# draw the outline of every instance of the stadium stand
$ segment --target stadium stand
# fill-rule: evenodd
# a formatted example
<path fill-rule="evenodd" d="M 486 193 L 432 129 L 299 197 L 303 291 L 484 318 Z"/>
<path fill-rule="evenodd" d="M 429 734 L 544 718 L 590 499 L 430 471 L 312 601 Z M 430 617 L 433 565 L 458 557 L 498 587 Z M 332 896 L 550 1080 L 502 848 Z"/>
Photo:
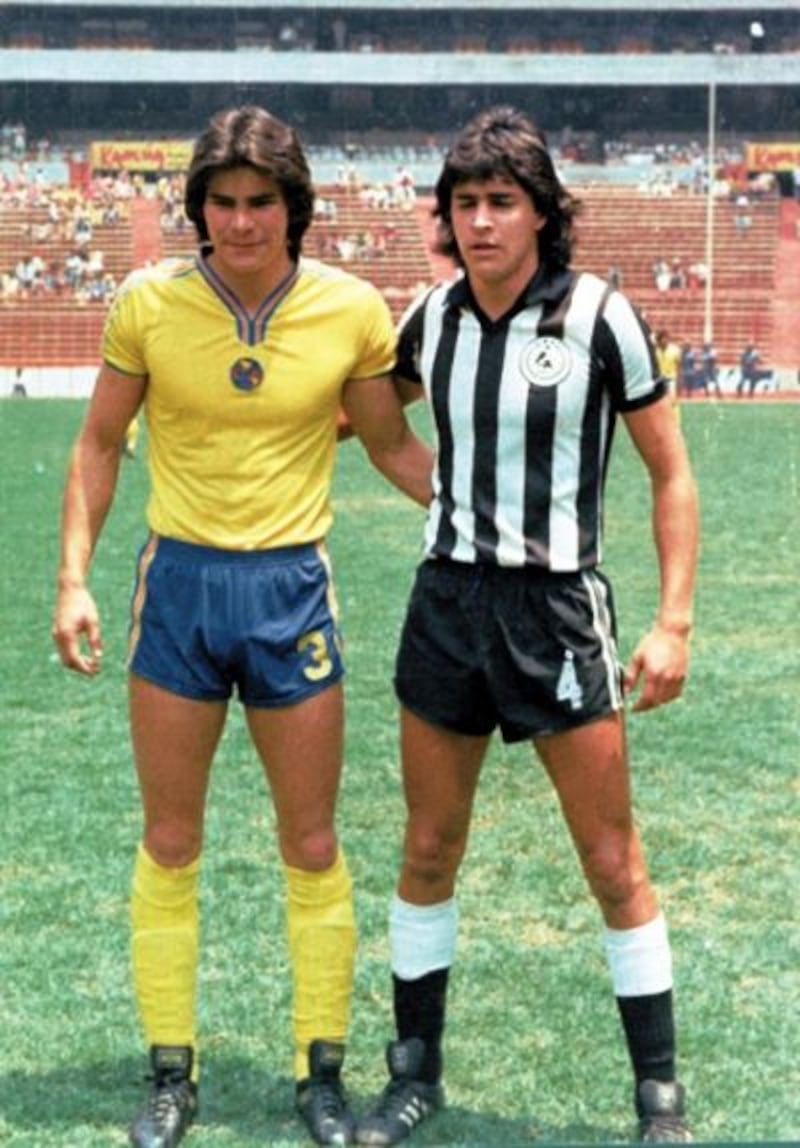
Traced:
<path fill-rule="evenodd" d="M 88 129 L 98 135 L 112 119 L 118 132 L 141 132 L 142 124 L 191 135 L 213 109 L 246 94 L 302 127 L 308 143 L 326 143 L 332 132 L 447 133 L 480 101 L 534 97 L 541 122 L 563 121 L 573 131 L 618 136 L 647 120 L 667 132 L 696 131 L 703 118 L 709 84 L 717 85 L 721 119 L 743 133 L 778 130 L 800 118 L 796 57 L 800 49 L 795 6 L 782 0 L 699 0 L 653 0 L 636 8 L 601 0 L 572 0 L 558 5 L 539 0 L 420 0 L 411 5 L 404 0 L 298 0 L 267 5 L 247 0 L 228 6 L 217 0 L 73 4 L 52 0 L 6 4 L 0 33 L 1 115 L 26 121 L 37 136 Z M 765 33 L 755 42 L 748 31 L 758 21 Z"/>
<path fill-rule="evenodd" d="M 701 271 L 706 257 L 705 198 L 685 193 L 666 198 L 628 188 L 574 188 L 583 205 L 576 250 L 576 265 L 606 277 L 612 264 L 625 289 L 655 327 L 665 327 L 684 342 L 700 344 L 704 337 L 704 285 Z M 377 206 L 357 190 L 324 185 L 317 189 L 327 211 L 316 217 L 305 243 L 305 253 L 340 265 L 372 281 L 381 289 L 397 317 L 413 296 L 443 270 L 433 264 L 427 220 L 433 201 L 422 198 L 411 208 Z M 778 199 L 773 197 L 748 204 L 749 227 L 736 226 L 741 206 L 727 201 L 715 203 L 713 332 L 720 362 L 734 364 L 744 343 L 754 340 L 773 358 L 771 306 L 775 290 L 775 267 L 780 236 Z M 8 367 L 18 362 L 41 366 L 95 361 L 104 306 L 63 287 L 58 292 L 32 292 L 4 301 L 0 314 L 3 335 L 0 362 Z M 164 228 L 155 240 L 150 232 L 153 211 L 139 210 L 114 227 L 98 225 L 94 241 L 104 253 L 105 266 L 119 282 L 132 267 L 146 260 L 135 256 L 138 227 L 147 231 L 147 242 L 141 247 L 151 259 L 191 253 L 196 247 L 193 228 Z M 16 208 L 0 215 L 0 267 L 12 267 L 30 252 L 64 260 L 72 247 L 68 241 L 37 245 L 29 239 L 31 225 L 43 218 L 41 209 Z M 655 285 L 653 268 L 661 260 L 686 272 L 685 285 L 661 289 Z"/>
<path fill-rule="evenodd" d="M 68 300 L 39 300 L 16 303 L 0 310 L 0 341 L 2 345 L 0 364 L 9 367 L 21 365 L 27 368 L 59 368 L 98 363 L 100 341 L 106 308 L 103 304 L 92 303 L 79 306 Z"/>
<path fill-rule="evenodd" d="M 681 341 L 698 346 L 705 340 L 705 281 L 708 276 L 706 206 L 705 197 L 686 194 L 664 197 L 624 189 L 591 188 L 577 189 L 585 209 L 578 233 L 576 264 L 605 277 L 613 264 L 618 270 L 623 288 L 646 316 L 653 329 L 665 328 Z M 730 201 L 714 202 L 713 247 L 713 281 L 711 329 L 721 363 L 735 363 L 745 343 L 755 341 L 772 358 L 772 302 L 775 289 L 775 269 L 779 238 L 779 201 L 775 197 L 743 206 Z M 675 269 L 682 285 L 658 288 L 653 270 L 661 262 L 669 274 Z M 749 221 L 745 228 L 737 224 L 745 210 Z"/>
<path fill-rule="evenodd" d="M 56 0 L 6 4 L 0 34 L 0 183 L 18 168 L 46 182 L 87 189 L 96 179 L 138 181 L 129 204 L 112 226 L 94 219 L 88 251 L 100 251 L 109 292 L 131 266 L 194 247 L 193 233 L 173 205 L 155 210 L 146 191 L 178 170 L 93 169 L 90 144 L 106 140 L 121 157 L 136 140 L 190 140 L 209 115 L 225 104 L 257 101 L 298 126 L 311 156 L 320 195 L 333 205 L 333 213 L 316 217 L 305 250 L 375 280 L 397 315 L 420 286 L 443 271 L 428 249 L 427 198 L 450 132 L 480 106 L 500 100 L 524 104 L 545 128 L 565 179 L 585 201 L 576 264 L 618 278 L 654 326 L 666 326 L 676 338 L 699 343 L 710 323 L 721 361 L 736 362 L 743 342 L 756 340 L 767 358 L 796 374 L 800 352 L 791 330 L 800 233 L 786 211 L 800 195 L 800 96 L 798 15 L 782 0 L 651 1 L 637 9 L 635 23 L 619 4 L 584 0 L 555 5 L 544 0 L 438 0 L 407 5 L 406 0 L 278 0 L 270 6 L 245 0 L 226 6 L 215 0 L 139 0 L 66 4 Z M 49 288 L 3 292 L 0 301 L 0 368 L 97 361 L 97 334 L 109 298 L 99 292 L 97 275 L 64 285 L 62 269 L 75 254 L 70 236 L 47 236 L 43 210 L 17 198 L 0 204 L 0 273 L 8 277 L 20 260 L 39 259 L 48 266 Z M 712 91 L 716 109 L 715 163 L 743 168 L 745 180 L 766 168 L 777 182 L 773 194 L 741 208 L 733 194 L 715 199 L 711 248 L 707 234 L 706 151 Z M 419 197 L 415 210 L 382 209 L 341 186 L 337 172 L 356 163 L 366 183 L 391 182 L 393 169 L 407 163 L 414 170 Z M 661 290 L 653 279 L 659 260 L 671 269 L 676 261 L 685 285 Z M 772 158 L 747 172 L 746 157 L 753 143 L 774 146 Z M 703 281 L 710 256 L 712 283 L 710 316 Z M 673 194 L 657 194 L 666 173 Z M 764 33 L 755 41 L 749 31 L 756 20 Z"/>
<path fill-rule="evenodd" d="M 155 51 L 257 50 L 279 53 L 338 52 L 422 54 L 534 52 L 579 54 L 606 51 L 630 55 L 704 51 L 725 54 L 750 52 L 754 44 L 748 28 L 757 13 L 763 19 L 765 8 L 771 9 L 768 41 L 759 44 L 759 51 L 797 51 L 800 47 L 800 34 L 787 6 L 753 3 L 699 4 L 653 3 L 638 9 L 635 32 L 620 5 L 587 2 L 568 5 L 536 3 L 438 3 L 436 22 L 419 22 L 419 6 L 396 2 L 364 3 L 342 0 L 335 4 L 293 3 L 225 7 L 219 0 L 205 4 L 172 3 L 157 6 L 173 9 L 174 17 L 165 23 L 153 6 L 105 3 L 53 15 L 46 4 L 12 5 L 0 36 L 0 44 L 9 47 Z M 716 8 L 716 23 L 709 27 L 706 12 Z M 202 22 L 193 16 L 199 7 L 206 7 Z"/>

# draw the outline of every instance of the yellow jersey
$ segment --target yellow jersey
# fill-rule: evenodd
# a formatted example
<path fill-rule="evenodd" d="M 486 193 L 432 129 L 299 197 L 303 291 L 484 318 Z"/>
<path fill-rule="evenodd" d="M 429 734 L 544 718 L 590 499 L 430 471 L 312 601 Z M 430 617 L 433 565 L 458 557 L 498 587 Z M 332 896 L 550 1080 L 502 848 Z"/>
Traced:
<path fill-rule="evenodd" d="M 655 354 L 660 376 L 668 381 L 673 389 L 679 376 L 681 352 L 677 344 L 669 342 L 664 346 L 656 346 Z"/>
<path fill-rule="evenodd" d="M 110 311 L 104 333 L 103 358 L 115 370 L 148 378 L 145 400 L 151 491 L 146 514 L 151 529 L 159 535 L 226 549 L 249 550 L 300 544 L 324 538 L 332 522 L 330 492 L 336 449 L 336 425 L 342 389 L 347 379 L 376 377 L 393 370 L 397 341 L 388 307 L 375 287 L 349 273 L 312 260 L 302 260 L 253 313 L 249 313 L 202 257 L 169 260 L 133 273 L 124 283 Z"/>

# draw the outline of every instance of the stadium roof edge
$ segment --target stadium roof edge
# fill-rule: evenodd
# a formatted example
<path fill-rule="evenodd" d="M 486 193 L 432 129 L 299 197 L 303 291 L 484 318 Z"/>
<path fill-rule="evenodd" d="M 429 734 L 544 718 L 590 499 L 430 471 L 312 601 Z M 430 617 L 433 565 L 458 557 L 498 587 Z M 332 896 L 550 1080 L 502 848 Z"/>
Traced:
<path fill-rule="evenodd" d="M 45 49 L 0 49 L 0 72 L 5 82 L 43 83 L 172 84 L 254 84 L 407 86 L 408 82 L 408 55 L 322 52 L 277 53 L 255 49 L 179 51 L 116 49 L 49 50 Z M 556 54 L 524 55 L 427 53 L 414 56 L 414 84 L 517 85 L 669 86 L 699 87 L 712 83 L 735 86 L 798 85 L 798 54 L 721 55 L 696 53 L 623 57 L 615 54 Z"/>
<path fill-rule="evenodd" d="M 313 10 L 317 9 L 362 10 L 376 9 L 419 10 L 423 12 L 461 9 L 495 11 L 518 10 L 584 10 L 628 12 L 657 10 L 666 12 L 741 11 L 756 14 L 768 10 L 800 9 L 800 0 L 563 0 L 553 4 L 550 0 L 272 0 L 268 7 L 275 9 Z M 233 0 L 232 4 L 221 0 L 11 0 L 16 7 L 55 8 L 79 7 L 84 8 L 128 9 L 201 8 L 234 9 L 265 8 L 264 0 Z"/>

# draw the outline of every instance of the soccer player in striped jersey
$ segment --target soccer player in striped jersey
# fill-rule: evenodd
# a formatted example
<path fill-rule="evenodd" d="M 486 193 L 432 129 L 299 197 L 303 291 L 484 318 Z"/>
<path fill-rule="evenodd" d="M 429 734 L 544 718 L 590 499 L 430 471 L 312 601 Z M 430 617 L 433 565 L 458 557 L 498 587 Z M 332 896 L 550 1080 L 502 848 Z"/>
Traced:
<path fill-rule="evenodd" d="M 649 878 L 631 807 L 624 715 L 626 692 L 636 712 L 651 710 L 680 696 L 687 673 L 698 532 L 697 495 L 687 453 L 656 366 L 650 334 L 626 298 L 599 278 L 570 269 L 572 226 L 577 204 L 558 180 L 543 136 L 526 116 L 511 107 L 484 111 L 463 130 L 448 153 L 435 191 L 443 251 L 456 259 L 464 273 L 414 302 L 401 324 L 398 375 L 404 398 L 425 392 L 438 439 L 433 498 L 425 526 L 425 552 L 410 599 L 396 663 L 396 690 L 400 701 L 403 773 L 408 812 L 401 871 L 390 913 L 390 945 L 396 1037 L 386 1048 L 390 1081 L 357 1128 L 360 1145 L 398 1143 L 443 1103 L 442 1046 L 448 977 L 455 958 L 457 929 L 456 878 L 465 851 L 476 786 L 491 735 L 498 726 L 505 741 L 531 740 L 557 794 L 592 894 L 602 914 L 605 950 L 635 1076 L 634 1097 L 641 1140 L 689 1141 L 682 1085 L 677 1081 L 670 948 L 665 920 Z M 649 475 L 661 591 L 653 622 L 624 671 L 617 661 L 615 616 L 610 584 L 601 571 L 604 480 L 617 418 L 625 424 Z"/>
<path fill-rule="evenodd" d="M 319 1144 L 352 1144 L 356 1125 L 341 1084 L 356 945 L 351 882 L 334 823 L 343 747 L 343 668 L 335 596 L 324 538 L 331 523 L 330 492 L 340 406 L 379 470 L 424 506 L 430 501 L 431 451 L 410 433 L 391 378 L 397 342 L 388 308 L 375 288 L 351 275 L 301 258 L 302 238 L 312 219 L 313 193 L 308 165 L 294 131 L 262 109 L 244 106 L 218 114 L 196 143 L 186 185 L 186 209 L 201 238 L 201 254 L 133 273 L 110 311 L 104 338 L 103 363 L 67 476 L 54 633 L 64 665 L 91 677 L 99 668 L 102 645 L 99 615 L 87 585 L 91 559 L 114 493 L 126 428 L 143 405 L 148 426 L 149 536 L 141 551 L 133 600 L 128 664 L 131 732 L 144 812 L 144 833 L 135 864 L 131 907 L 135 988 L 152 1066 L 153 1090 L 129 1129 L 134 1148 L 175 1148 L 197 1110 L 198 1055 L 195 1007 L 199 941 L 198 887 L 209 772 L 233 692 L 243 704 L 250 734 L 271 790 L 286 884 L 289 950 L 293 969 L 296 1107 Z"/>

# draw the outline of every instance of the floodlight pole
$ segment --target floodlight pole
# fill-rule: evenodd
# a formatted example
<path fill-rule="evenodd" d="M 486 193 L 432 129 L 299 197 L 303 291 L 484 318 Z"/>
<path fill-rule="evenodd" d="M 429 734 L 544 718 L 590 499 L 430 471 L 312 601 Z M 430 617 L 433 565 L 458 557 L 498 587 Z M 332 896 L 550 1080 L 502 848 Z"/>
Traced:
<path fill-rule="evenodd" d="M 705 252 L 706 274 L 704 301 L 704 342 L 711 344 L 713 340 L 713 321 L 712 316 L 714 253 L 713 238 L 715 165 L 716 87 L 714 79 L 709 82 L 708 98 L 707 165 L 706 222 L 706 233 Z"/>

